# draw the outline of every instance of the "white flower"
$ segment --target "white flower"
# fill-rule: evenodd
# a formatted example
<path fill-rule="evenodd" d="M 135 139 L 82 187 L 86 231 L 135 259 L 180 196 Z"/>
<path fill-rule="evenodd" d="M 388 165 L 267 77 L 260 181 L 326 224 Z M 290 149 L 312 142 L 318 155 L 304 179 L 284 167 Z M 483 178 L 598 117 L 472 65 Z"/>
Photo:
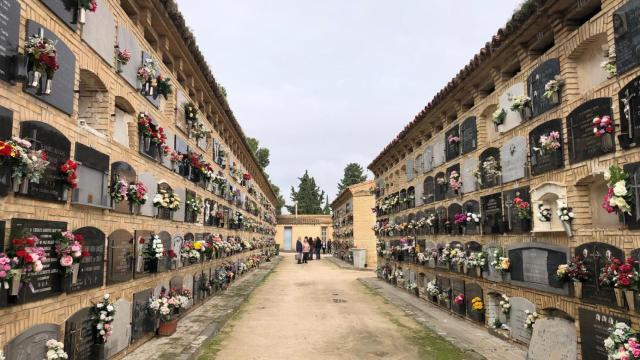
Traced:
<path fill-rule="evenodd" d="M 604 344 L 605 348 L 609 350 L 613 348 L 615 344 L 614 341 L 609 338 L 607 338 L 606 340 L 605 338 Z"/>
<path fill-rule="evenodd" d="M 103 300 L 108 300 L 110 298 L 110 294 L 106 293 L 108 294 L 104 294 L 103 298 L 105 299 Z"/>
<path fill-rule="evenodd" d="M 96 304 L 96 307 L 99 308 L 99 309 L 103 307 L 105 305 L 103 303 L 100 303 Z"/>
<path fill-rule="evenodd" d="M 623 180 L 616 182 L 615 184 L 613 190 L 614 188 L 614 194 L 617 196 L 626 196 L 627 194 L 626 182 Z"/>
<path fill-rule="evenodd" d="M 111 305 L 108 305 L 106 309 L 107 309 L 108 312 L 112 312 L 114 309 L 115 308 Z"/>
<path fill-rule="evenodd" d="M 605 180 L 608 181 L 610 180 L 611 176 L 611 174 L 609 170 L 605 170 L 604 175 L 603 175 Z"/>

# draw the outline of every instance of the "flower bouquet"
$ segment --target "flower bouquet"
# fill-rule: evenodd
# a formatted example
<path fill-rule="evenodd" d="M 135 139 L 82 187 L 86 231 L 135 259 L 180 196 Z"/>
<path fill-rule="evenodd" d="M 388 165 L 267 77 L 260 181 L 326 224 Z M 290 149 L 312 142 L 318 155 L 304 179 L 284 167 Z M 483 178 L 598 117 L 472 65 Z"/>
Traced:
<path fill-rule="evenodd" d="M 531 219 L 531 207 L 529 202 L 525 201 L 521 198 L 519 197 L 515 197 L 513 201 L 516 207 L 517 213 L 518 218 L 522 220 L 527 220 Z"/>
<path fill-rule="evenodd" d="M 452 134 L 448 136 L 447 140 L 450 145 L 458 144 L 460 141 L 460 137 Z"/>
<path fill-rule="evenodd" d="M 525 95 L 520 95 L 512 99 L 510 110 L 515 112 L 519 112 L 523 120 L 527 120 L 531 118 L 532 114 L 532 107 L 531 98 Z"/>
<path fill-rule="evenodd" d="M 35 150 L 31 149 L 32 145 L 30 141 L 16 137 L 14 137 L 10 140 L 6 142 L 0 141 L 0 164 L 11 167 L 12 171 L 13 190 L 16 192 L 27 193 L 29 182 L 38 183 L 44 174 L 45 170 L 49 164 L 44 150 Z"/>
<path fill-rule="evenodd" d="M 472 311 L 479 313 L 483 313 L 484 311 L 484 304 L 481 298 L 479 297 L 474 297 L 471 302 L 471 305 Z"/>
<path fill-rule="evenodd" d="M 608 190 L 603 202 L 602 207 L 609 213 L 623 213 L 631 215 L 632 213 L 632 205 L 633 201 L 631 193 L 629 189 L 628 180 L 629 176 L 623 169 L 616 165 L 612 165 L 604 174 L 604 178 L 608 183 Z"/>
<path fill-rule="evenodd" d="M 529 330 L 533 330 L 533 325 L 535 324 L 539 317 L 538 313 L 534 311 L 534 312 L 528 311 L 530 310 L 525 310 L 526 319 L 524 325 L 523 325 L 525 329 Z"/>
<path fill-rule="evenodd" d="M 61 174 L 65 177 L 65 181 L 64 186 L 69 189 L 73 189 L 77 188 L 78 182 L 77 173 L 77 169 L 78 163 L 72 160 L 67 160 L 64 164 L 60 165 L 59 170 Z"/>
<path fill-rule="evenodd" d="M 456 170 L 452 170 L 449 175 L 449 182 L 448 180 L 449 187 L 453 192 L 457 194 L 462 186 L 462 181 L 460 181 L 460 175 Z"/>
<path fill-rule="evenodd" d="M 608 330 L 609 336 L 604 341 L 604 346 L 608 353 L 610 359 L 623 359 L 625 360 L 640 359 L 640 343 L 638 343 L 638 333 L 633 330 L 630 326 L 622 322 L 618 322 L 613 327 Z"/>
<path fill-rule="evenodd" d="M 599 278 L 600 285 L 614 287 L 614 290 L 618 307 L 624 307 L 624 301 L 623 294 L 627 301 L 630 310 L 635 312 L 635 294 L 638 290 L 638 286 L 640 282 L 640 275 L 636 269 L 637 262 L 632 258 L 627 258 L 624 262 L 616 258 L 612 258 L 608 264 L 602 269 Z"/>
<path fill-rule="evenodd" d="M 493 114 L 492 116 L 492 120 L 496 127 L 503 124 L 505 120 L 507 115 L 506 111 L 502 108 L 498 108 Z"/>
<path fill-rule="evenodd" d="M 541 222 L 550 222 L 552 218 L 551 212 L 551 208 L 547 205 L 543 204 L 538 204 L 538 208 L 537 219 Z"/>
<path fill-rule="evenodd" d="M 464 303 L 464 294 L 458 294 L 454 299 L 454 303 L 459 306 L 462 306 Z"/>
<path fill-rule="evenodd" d="M 606 134 L 612 134 L 614 131 L 614 127 L 612 119 L 609 115 L 607 115 L 600 117 L 595 117 L 593 120 L 593 132 L 596 137 L 600 137 Z"/>
<path fill-rule="evenodd" d="M 116 175 L 114 181 L 110 187 L 110 196 L 113 203 L 117 204 L 127 199 L 128 197 L 129 185 L 126 180 L 121 179 Z"/>
<path fill-rule="evenodd" d="M 556 75 L 553 79 L 548 81 L 545 85 L 545 89 L 544 96 L 551 104 L 555 104 L 559 103 L 559 95 L 561 88 L 564 84 L 564 79 L 560 75 Z"/>
<path fill-rule="evenodd" d="M 157 333 L 161 336 L 167 336 L 171 335 L 175 332 L 177 324 L 177 319 L 175 315 L 179 310 L 187 307 L 189 303 L 189 297 L 185 296 L 174 289 L 168 291 L 163 288 L 159 296 L 150 298 L 147 308 L 150 313 L 160 319 L 160 326 Z"/>
<path fill-rule="evenodd" d="M 189 102 L 188 103 L 184 103 L 183 106 L 185 117 L 185 121 L 187 124 L 189 129 L 191 128 L 190 124 L 195 124 L 198 120 L 198 109 L 193 103 Z"/>
<path fill-rule="evenodd" d="M 52 81 L 55 73 L 60 67 L 57 61 L 56 43 L 52 40 L 44 37 L 39 34 L 34 34 L 25 42 L 25 53 L 28 58 L 30 66 L 30 76 L 31 80 L 28 84 L 29 87 L 39 87 L 43 73 L 47 75 L 46 84 L 42 93 L 45 95 L 50 95 L 52 88 Z"/>
<path fill-rule="evenodd" d="M 78 0 L 78 23 L 83 24 L 87 23 L 86 22 L 86 11 L 95 12 L 96 12 L 97 8 L 97 0 Z"/>
<path fill-rule="evenodd" d="M 47 353 L 46 351 L 46 360 L 63 360 L 68 359 L 68 354 L 64 350 L 64 343 L 60 342 L 55 339 L 51 339 L 46 342 Z"/>
<path fill-rule="evenodd" d="M 13 268 L 13 281 L 11 289 L 11 295 L 18 295 L 20 281 L 28 281 L 28 279 L 23 279 L 21 275 L 28 275 L 42 271 L 44 267 L 43 263 L 46 259 L 46 254 L 44 248 L 37 246 L 39 240 L 35 235 L 27 234 L 20 238 L 14 239 L 11 242 L 11 248 L 9 252 L 9 257 L 17 259 L 17 266 Z"/>
<path fill-rule="evenodd" d="M 158 70 L 154 60 L 149 58 L 144 60 L 142 65 L 137 72 L 137 80 L 141 83 L 140 89 L 141 93 L 146 96 L 153 96 L 157 84 L 156 84 L 155 80 L 157 76 Z"/>
<path fill-rule="evenodd" d="M 105 294 L 101 300 L 101 301 L 95 304 L 92 309 L 92 318 L 94 322 L 95 340 L 96 344 L 100 345 L 106 343 L 112 332 L 112 323 L 114 319 L 116 311 L 114 305 L 110 301 L 110 294 Z"/>
<path fill-rule="evenodd" d="M 503 294 L 502 293 L 501 298 L 499 305 L 500 309 L 503 314 L 508 315 L 510 312 L 511 307 L 510 303 L 510 299 L 507 295 Z"/>
<path fill-rule="evenodd" d="M 10 257 L 4 253 L 0 253 L 0 288 L 7 290 L 13 285 L 12 282 L 16 274 L 19 273 L 19 261 L 17 257 Z M 19 286 L 19 277 L 18 282 L 14 285 L 17 289 Z"/>
<path fill-rule="evenodd" d="M 148 190 L 145 184 L 139 181 L 128 185 L 127 195 L 126 196 L 130 203 L 139 206 L 145 204 L 148 199 Z"/>
<path fill-rule="evenodd" d="M 122 50 L 117 50 L 115 58 L 117 67 L 117 72 L 119 73 L 123 72 L 122 67 L 127 65 L 129 62 L 131 58 L 131 53 L 126 49 Z"/>
<path fill-rule="evenodd" d="M 558 201 L 558 207 L 556 211 L 557 215 L 561 222 L 568 236 L 571 237 L 572 235 L 571 227 L 571 223 L 576 215 L 572 212 L 572 208 L 568 207 L 566 203 L 562 201 Z"/>
<path fill-rule="evenodd" d="M 167 209 L 172 212 L 177 211 L 180 207 L 180 198 L 175 194 L 171 192 L 167 192 L 166 190 L 160 190 L 156 195 L 153 200 L 153 204 L 155 208 L 162 209 Z"/>
<path fill-rule="evenodd" d="M 69 231 L 57 232 L 52 236 L 56 244 L 55 249 L 60 264 L 65 270 L 65 276 L 71 276 L 71 284 L 74 285 L 77 283 L 77 277 L 79 273 L 79 269 L 80 263 L 83 257 L 90 256 L 89 252 L 83 249 L 84 239 L 82 235 L 73 233 Z"/>
<path fill-rule="evenodd" d="M 570 281 L 573 283 L 575 296 L 578 298 L 582 298 L 582 283 L 590 280 L 591 276 L 590 272 L 585 265 L 581 256 L 576 256 L 567 264 L 562 264 L 558 266 L 556 273 L 556 277 L 561 281 L 566 282 Z"/>
<path fill-rule="evenodd" d="M 501 249 L 497 249 L 493 252 L 493 256 L 494 260 L 491 262 L 491 266 L 496 270 L 504 274 L 510 271 L 510 261 L 508 257 L 504 257 L 503 249 L 499 248 Z"/>
<path fill-rule="evenodd" d="M 557 131 L 552 131 L 547 134 L 541 135 L 538 141 L 539 145 L 539 148 L 535 147 L 534 146 L 534 150 L 539 151 L 542 155 L 553 152 L 561 148 L 560 137 L 560 133 Z"/>

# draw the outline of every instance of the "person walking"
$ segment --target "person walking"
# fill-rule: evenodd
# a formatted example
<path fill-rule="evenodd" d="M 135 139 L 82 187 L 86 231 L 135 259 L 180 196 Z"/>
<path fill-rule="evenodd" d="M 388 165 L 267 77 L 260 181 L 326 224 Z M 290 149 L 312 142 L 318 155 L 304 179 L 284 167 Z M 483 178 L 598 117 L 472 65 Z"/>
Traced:
<path fill-rule="evenodd" d="M 322 243 L 319 237 L 317 237 L 315 243 L 316 260 L 320 260 L 320 254 L 322 247 Z"/>
<path fill-rule="evenodd" d="M 326 254 L 327 244 L 326 240 L 325 239 L 322 243 L 322 254 L 324 255 Z"/>
<path fill-rule="evenodd" d="M 309 255 L 310 249 L 308 239 L 305 239 L 305 240 L 302 245 L 303 247 L 302 251 L 303 253 L 303 263 L 307 263 Z"/>
<path fill-rule="evenodd" d="M 327 242 L 327 247 L 329 255 L 330 254 L 332 254 L 332 242 L 330 238 Z"/>
<path fill-rule="evenodd" d="M 300 264 L 302 263 L 303 257 L 302 259 L 303 253 L 303 245 L 299 236 L 296 242 L 296 251 L 297 263 Z"/>

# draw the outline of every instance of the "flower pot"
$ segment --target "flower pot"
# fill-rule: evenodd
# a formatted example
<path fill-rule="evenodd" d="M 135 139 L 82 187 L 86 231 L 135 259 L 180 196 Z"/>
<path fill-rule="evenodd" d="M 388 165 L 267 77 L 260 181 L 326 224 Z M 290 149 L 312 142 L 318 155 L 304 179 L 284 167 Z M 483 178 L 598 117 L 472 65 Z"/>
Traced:
<path fill-rule="evenodd" d="M 78 263 L 73 263 L 71 267 L 72 272 L 71 275 L 71 284 L 73 285 L 77 284 L 78 276 L 79 272 L 79 268 L 80 264 Z"/>
<path fill-rule="evenodd" d="M 178 319 L 176 318 L 168 321 L 165 321 L 161 320 L 158 329 L 158 335 L 161 336 L 170 336 L 175 333 L 177 327 Z"/>
<path fill-rule="evenodd" d="M 52 90 L 52 79 L 50 78 L 48 78 L 45 83 L 45 86 L 43 90 L 42 89 L 42 94 L 46 95 L 50 95 Z"/>
<path fill-rule="evenodd" d="M 78 23 L 81 24 L 85 24 L 86 22 L 86 9 L 82 8 L 78 9 Z"/>
<path fill-rule="evenodd" d="M 123 71 L 123 65 L 120 61 L 116 61 L 116 72 L 118 73 L 122 73 Z"/>
<path fill-rule="evenodd" d="M 456 265 L 457 269 L 458 272 L 462 272 L 463 268 L 463 263 L 462 265 L 459 261 Z"/>
<path fill-rule="evenodd" d="M 10 291 L 10 295 L 13 296 L 18 296 L 19 294 L 20 287 L 21 283 L 21 279 L 22 271 L 20 268 L 14 275 L 11 282 Z"/>
<path fill-rule="evenodd" d="M 479 267 L 475 267 L 476 276 L 479 278 L 482 276 L 482 268 L 478 266 Z"/>
<path fill-rule="evenodd" d="M 35 88 L 38 87 L 39 84 L 41 79 L 42 74 L 40 71 L 34 70 L 36 71 L 32 71 L 30 75 L 31 80 L 29 84 L 29 87 Z"/>
<path fill-rule="evenodd" d="M 571 227 L 571 223 L 566 221 L 561 221 L 566 234 L 567 234 L 568 237 L 572 237 L 573 236 Z"/>
<path fill-rule="evenodd" d="M 144 137 L 143 140 L 144 151 L 147 152 L 150 150 L 151 144 L 151 138 L 147 137 Z"/>
<path fill-rule="evenodd" d="M 582 282 L 575 282 L 573 283 L 574 291 L 574 296 L 579 299 L 582 298 Z"/>
<path fill-rule="evenodd" d="M 628 307 L 630 311 L 635 312 L 635 292 L 632 290 L 624 290 L 624 294 Z"/>
<path fill-rule="evenodd" d="M 614 288 L 615 298 L 616 296 L 616 302 L 618 307 L 624 307 L 624 303 L 623 290 L 618 288 Z"/>
<path fill-rule="evenodd" d="M 465 262 L 465 264 L 463 264 L 463 273 L 466 274 L 468 273 L 468 266 Z"/>
<path fill-rule="evenodd" d="M 129 202 L 129 209 L 130 213 L 134 215 L 138 215 L 140 211 L 140 204 L 138 204 L 133 202 Z"/>

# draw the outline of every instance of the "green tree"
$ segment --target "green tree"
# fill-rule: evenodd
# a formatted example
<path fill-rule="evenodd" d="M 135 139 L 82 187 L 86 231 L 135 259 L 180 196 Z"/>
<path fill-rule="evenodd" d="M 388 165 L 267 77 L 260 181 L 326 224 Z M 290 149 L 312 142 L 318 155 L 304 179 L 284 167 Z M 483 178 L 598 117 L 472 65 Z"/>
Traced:
<path fill-rule="evenodd" d="M 320 189 L 317 185 L 314 178 L 310 176 L 306 169 L 303 176 L 299 178 L 300 181 L 297 192 L 293 186 L 291 189 L 291 199 L 294 204 L 292 205 L 286 205 L 289 213 L 294 214 L 296 211 L 296 202 L 297 204 L 297 210 L 298 214 L 324 214 L 323 203 L 325 200 L 325 192 Z"/>
<path fill-rule="evenodd" d="M 277 199 L 277 202 L 275 207 L 276 213 L 277 215 L 281 215 L 282 211 L 282 208 L 285 204 L 285 200 L 281 193 L 281 192 L 280 188 L 276 185 L 272 183 L 270 179 L 268 179 L 270 185 Z"/>
<path fill-rule="evenodd" d="M 364 170 L 359 164 L 355 163 L 349 163 L 344 170 L 344 175 L 342 179 L 338 185 L 338 192 L 342 191 L 346 188 L 352 185 L 360 183 L 367 180 L 367 176 L 364 172 Z"/>
<path fill-rule="evenodd" d="M 270 150 L 267 148 L 259 147 L 259 142 L 256 138 L 247 137 L 247 142 L 251 150 L 255 155 L 257 159 L 259 166 L 264 170 L 270 163 Z"/>
<path fill-rule="evenodd" d="M 331 208 L 329 203 L 329 199 L 328 195 L 326 195 L 324 208 L 323 209 L 323 214 L 328 215 L 332 214 L 331 213 Z"/>

